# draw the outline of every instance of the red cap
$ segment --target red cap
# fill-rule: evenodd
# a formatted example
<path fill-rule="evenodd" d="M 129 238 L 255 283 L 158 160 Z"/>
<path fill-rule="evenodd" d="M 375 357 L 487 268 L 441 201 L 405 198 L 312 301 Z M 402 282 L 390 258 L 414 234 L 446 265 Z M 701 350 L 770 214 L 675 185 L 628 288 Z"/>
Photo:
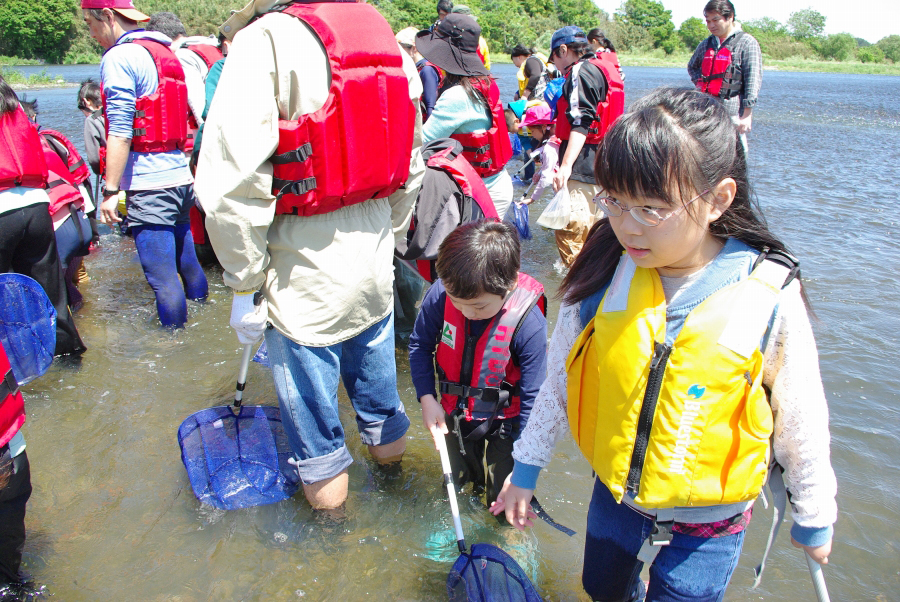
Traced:
<path fill-rule="evenodd" d="M 148 21 L 150 17 L 134 8 L 133 0 L 81 0 L 81 9 L 99 9 L 108 8 L 114 10 L 127 19 L 138 22 Z"/>

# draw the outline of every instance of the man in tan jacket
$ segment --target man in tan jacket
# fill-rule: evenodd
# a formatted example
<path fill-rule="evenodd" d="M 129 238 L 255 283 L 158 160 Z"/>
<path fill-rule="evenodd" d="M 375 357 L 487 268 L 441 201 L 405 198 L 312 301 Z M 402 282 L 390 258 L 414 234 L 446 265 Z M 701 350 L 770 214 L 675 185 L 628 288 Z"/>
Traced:
<path fill-rule="evenodd" d="M 265 337 L 285 426 L 306 497 L 315 509 L 338 508 L 347 499 L 349 465 L 353 461 L 346 446 L 338 409 L 337 388 L 342 379 L 355 411 L 360 437 L 378 464 L 397 463 L 403 455 L 409 421 L 397 391 L 393 327 L 392 260 L 395 236 L 405 232 L 424 167 L 417 149 L 420 123 L 415 117 L 396 123 L 383 122 L 373 108 L 372 119 L 393 138 L 408 135 L 415 141 L 403 151 L 411 157 L 408 184 L 387 198 L 372 199 L 314 215 L 282 213 L 273 188 L 273 157 L 279 144 L 279 120 L 293 121 L 321 110 L 333 94 L 332 75 L 339 64 L 325 53 L 329 45 L 317 32 L 318 14 L 331 15 L 334 33 L 365 26 L 367 35 L 342 37 L 330 43 L 345 48 L 359 44 L 364 55 L 375 41 L 389 34 L 392 46 L 386 60 L 393 61 L 393 47 L 402 60 L 393 71 L 407 81 L 408 100 L 415 108 L 422 90 L 414 64 L 399 48 L 388 25 L 369 5 L 352 3 L 323 3 L 300 5 L 299 11 L 313 11 L 315 18 L 305 20 L 283 1 L 257 0 L 232 16 L 220 29 L 233 43 L 208 115 L 196 179 L 197 194 L 206 213 L 209 238 L 224 269 L 224 282 L 236 291 L 231 323 L 245 345 Z M 358 141 L 346 153 L 370 152 L 364 147 L 369 137 L 348 132 L 343 144 Z M 356 78 L 374 77 L 375 68 L 360 70 Z M 258 289 L 264 294 L 262 303 L 254 306 L 253 295 Z"/>

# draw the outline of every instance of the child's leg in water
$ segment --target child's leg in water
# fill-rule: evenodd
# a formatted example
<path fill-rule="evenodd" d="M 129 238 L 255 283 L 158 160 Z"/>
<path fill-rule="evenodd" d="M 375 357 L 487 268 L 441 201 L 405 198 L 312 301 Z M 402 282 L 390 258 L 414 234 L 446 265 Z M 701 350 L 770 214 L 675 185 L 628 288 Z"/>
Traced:
<path fill-rule="evenodd" d="M 608 489 L 597 479 L 589 508 L 582 581 L 584 588 L 593 600 L 641 600 L 644 588 L 639 576 L 644 564 L 635 557 L 652 528 L 652 521 L 625 505 L 616 503 Z M 726 588 L 738 561 L 744 538 L 744 531 L 734 535 L 712 538 L 704 538 L 675 533 L 670 545 L 662 548 L 650 569 L 650 581 L 646 600 L 655 602 L 696 601 L 712 602 L 722 600 Z"/>

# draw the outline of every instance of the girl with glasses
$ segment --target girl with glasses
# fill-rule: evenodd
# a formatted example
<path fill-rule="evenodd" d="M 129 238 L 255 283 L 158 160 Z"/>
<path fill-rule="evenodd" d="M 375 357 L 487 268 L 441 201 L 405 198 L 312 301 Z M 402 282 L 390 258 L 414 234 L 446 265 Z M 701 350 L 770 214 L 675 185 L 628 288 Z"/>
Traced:
<path fill-rule="evenodd" d="M 641 100 L 609 129 L 598 150 L 595 171 L 607 217 L 596 224 L 561 287 L 563 302 L 548 350 L 548 375 L 538 394 L 531 419 L 514 447 L 515 468 L 492 510 L 520 529 L 532 523 L 527 509 L 541 469 L 549 463 L 555 442 L 567 426 L 597 475 L 589 508 L 582 583 L 593 600 L 721 600 L 739 557 L 753 505 L 772 468 L 769 484 L 775 493 L 782 470 L 793 513 L 792 542 L 821 564 L 828 561 L 836 512 L 835 477 L 830 463 L 828 420 L 816 349 L 796 262 L 768 228 L 751 199 L 745 155 L 736 130 L 722 104 L 697 90 L 659 89 Z M 639 579 L 643 566 L 650 565 L 647 586 Z"/>

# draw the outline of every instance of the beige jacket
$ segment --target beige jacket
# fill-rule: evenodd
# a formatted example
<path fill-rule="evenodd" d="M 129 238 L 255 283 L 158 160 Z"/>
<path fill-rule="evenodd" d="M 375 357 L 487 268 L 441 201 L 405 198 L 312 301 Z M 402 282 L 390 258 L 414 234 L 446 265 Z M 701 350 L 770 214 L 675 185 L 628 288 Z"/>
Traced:
<path fill-rule="evenodd" d="M 207 215 L 206 224 L 211 243 L 225 271 L 224 283 L 239 292 L 262 288 L 268 301 L 270 323 L 283 334 L 301 345 L 328 346 L 353 337 L 387 316 L 393 307 L 392 260 L 395 238 L 407 229 L 416 192 L 425 171 L 419 151 L 421 123 L 417 124 L 408 185 L 390 198 L 373 200 L 312 217 L 275 216 L 275 200 L 272 194 L 272 167 L 268 160 L 278 145 L 278 118 L 290 119 L 319 110 L 327 100 L 330 74 L 327 58 L 317 37 L 303 22 L 287 14 L 271 13 L 243 28 L 234 38 L 207 120 L 195 183 L 196 194 Z M 422 87 L 413 61 L 401 50 L 410 87 L 410 100 L 418 105 Z"/>

